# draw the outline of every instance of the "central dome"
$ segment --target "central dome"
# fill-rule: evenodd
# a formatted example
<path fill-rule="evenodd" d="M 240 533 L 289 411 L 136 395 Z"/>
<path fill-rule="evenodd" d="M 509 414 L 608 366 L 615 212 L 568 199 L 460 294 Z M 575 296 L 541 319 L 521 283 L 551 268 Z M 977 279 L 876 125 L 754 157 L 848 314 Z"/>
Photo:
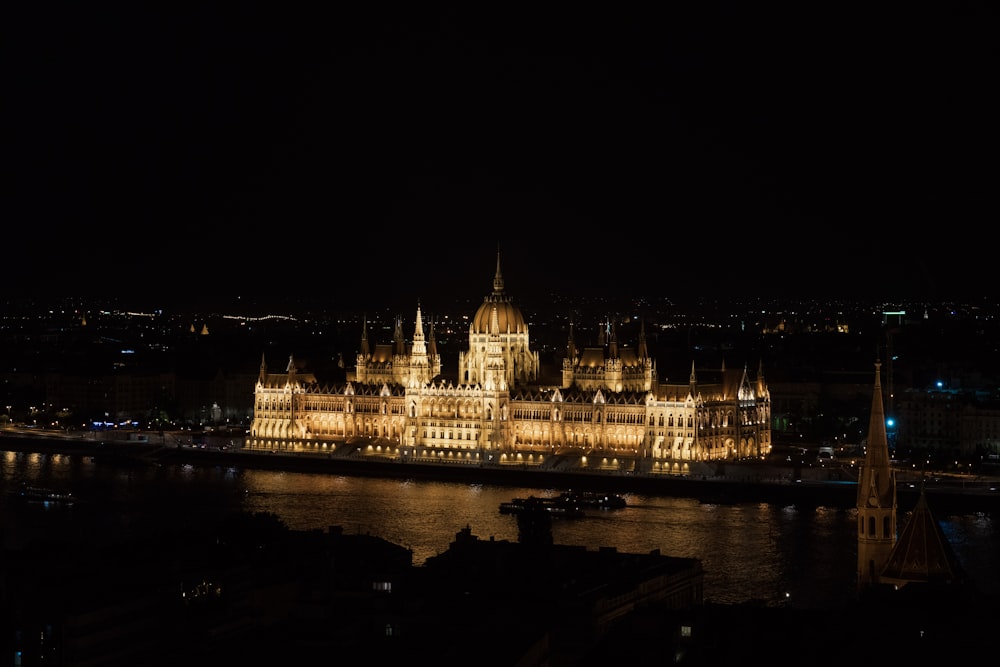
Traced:
<path fill-rule="evenodd" d="M 493 293 L 485 298 L 483 303 L 477 311 L 472 321 L 472 333 L 487 334 L 491 332 L 492 315 L 495 307 L 497 313 L 498 333 L 515 332 L 526 332 L 527 328 L 521 311 L 512 303 L 510 298 L 504 294 L 504 283 L 500 267 L 500 259 L 498 250 L 496 269 L 493 284 Z"/>
<path fill-rule="evenodd" d="M 487 334 L 491 331 L 491 319 L 494 308 L 496 308 L 499 333 L 524 331 L 526 327 L 522 313 L 511 301 L 507 296 L 495 293 L 486 298 L 483 303 L 478 309 L 472 321 L 472 332 Z"/>

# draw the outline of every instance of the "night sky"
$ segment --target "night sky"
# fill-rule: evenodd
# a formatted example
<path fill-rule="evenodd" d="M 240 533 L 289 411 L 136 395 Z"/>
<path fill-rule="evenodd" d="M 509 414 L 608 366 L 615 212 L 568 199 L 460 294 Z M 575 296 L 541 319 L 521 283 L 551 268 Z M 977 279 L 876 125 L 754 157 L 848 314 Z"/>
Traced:
<path fill-rule="evenodd" d="M 919 15 L 833 5 L 714 3 L 711 10 L 580 8 L 425 11 L 350 7 L 354 4 L 200 3 L 190 10 L 137 3 L 49 6 L 25 3 L 5 26 L 7 161 L 3 280 L 8 295 L 133 294 L 158 300 L 210 302 L 250 294 L 321 296 L 333 303 L 379 304 L 392 292 L 410 300 L 454 290 L 457 297 L 479 299 L 488 293 L 498 246 L 511 291 L 633 296 L 844 297 L 943 299 L 994 295 L 997 133 L 995 11 L 988 3 L 949 3 Z"/>

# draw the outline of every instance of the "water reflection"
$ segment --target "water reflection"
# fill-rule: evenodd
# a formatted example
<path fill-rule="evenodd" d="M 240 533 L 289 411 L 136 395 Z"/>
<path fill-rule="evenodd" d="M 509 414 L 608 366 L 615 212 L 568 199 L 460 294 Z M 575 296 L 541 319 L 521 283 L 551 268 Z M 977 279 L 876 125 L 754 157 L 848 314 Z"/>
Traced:
<path fill-rule="evenodd" d="M 517 541 L 516 518 L 498 511 L 499 504 L 516 496 L 556 495 L 565 489 L 509 487 L 475 484 L 354 477 L 183 465 L 146 465 L 122 468 L 95 464 L 89 457 L 4 452 L 0 457 L 5 504 L 7 492 L 26 482 L 72 491 L 82 501 L 69 512 L 38 518 L 8 517 L 4 539 L 9 543 L 58 534 L 85 544 L 183 528 L 220 518 L 235 510 L 276 513 L 291 529 L 306 530 L 342 526 L 345 531 L 372 534 L 412 549 L 416 565 L 444 550 L 465 525 L 482 539 Z M 620 510 L 589 511 L 583 519 L 553 521 L 554 542 L 591 548 L 612 547 L 624 552 L 646 552 L 657 549 L 665 555 L 701 558 L 706 571 L 705 599 L 714 602 L 775 601 L 789 594 L 788 604 L 803 607 L 841 605 L 853 597 L 856 561 L 856 513 L 852 510 L 782 507 L 765 504 L 713 505 L 690 499 L 626 494 L 628 506 Z M 998 593 L 998 575 L 989 560 L 999 547 L 995 519 L 985 516 L 938 516 L 961 561 L 987 593 Z"/>

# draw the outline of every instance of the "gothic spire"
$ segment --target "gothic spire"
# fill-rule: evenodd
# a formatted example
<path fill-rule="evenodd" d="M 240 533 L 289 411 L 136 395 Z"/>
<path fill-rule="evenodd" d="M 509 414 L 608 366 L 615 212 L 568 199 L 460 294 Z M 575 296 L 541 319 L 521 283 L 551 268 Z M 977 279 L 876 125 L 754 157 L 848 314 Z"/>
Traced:
<path fill-rule="evenodd" d="M 571 317 L 569 324 L 569 332 L 567 344 L 567 358 L 571 362 L 575 362 L 576 356 L 576 351 L 573 332 L 573 321 Z"/>
<path fill-rule="evenodd" d="M 419 300 L 418 301 L 416 314 L 415 331 L 415 337 L 418 336 L 423 338 L 424 332 L 421 310 Z"/>
<path fill-rule="evenodd" d="M 880 380 L 880 362 L 876 361 L 874 383 L 865 458 L 859 471 L 857 487 L 857 506 L 859 526 L 858 549 L 858 588 L 862 590 L 880 584 L 880 575 L 887 562 L 896 542 L 897 502 L 895 476 L 890 463 Z"/>
<path fill-rule="evenodd" d="M 421 310 L 418 302 L 416 314 L 416 321 L 412 349 L 412 355 L 422 355 L 426 353 L 424 329 Z"/>
<path fill-rule="evenodd" d="M 402 316 L 397 316 L 396 318 L 394 334 L 394 354 L 398 355 L 402 355 L 406 353 L 405 342 L 402 326 Z"/>
<path fill-rule="evenodd" d="M 432 318 L 429 322 L 428 339 L 428 354 L 432 357 L 436 357 L 438 354 L 436 347 L 435 335 L 434 330 L 434 322 Z"/>
<path fill-rule="evenodd" d="M 493 282 L 494 295 L 501 295 L 504 291 L 504 282 L 501 271 L 500 262 L 500 251 L 498 243 L 496 266 L 495 276 Z"/>
<path fill-rule="evenodd" d="M 361 342 L 361 356 L 365 359 L 369 359 L 371 355 L 369 344 L 367 328 L 367 320 L 366 313 L 363 317 L 363 328 Z"/>
<path fill-rule="evenodd" d="M 639 334 L 637 354 L 640 360 L 644 360 L 648 357 L 648 353 L 645 334 L 644 319 L 640 323 L 640 330 Z"/>
<path fill-rule="evenodd" d="M 876 362 L 875 382 L 873 392 L 865 462 L 866 467 L 888 468 L 889 464 L 889 457 L 887 436 L 880 378 L 880 362 Z"/>

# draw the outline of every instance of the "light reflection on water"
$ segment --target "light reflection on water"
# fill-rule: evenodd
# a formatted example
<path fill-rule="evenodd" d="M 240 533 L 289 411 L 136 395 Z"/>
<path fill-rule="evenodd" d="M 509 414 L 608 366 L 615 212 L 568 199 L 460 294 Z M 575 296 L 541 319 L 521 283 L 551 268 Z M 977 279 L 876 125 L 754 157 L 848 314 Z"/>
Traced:
<path fill-rule="evenodd" d="M 273 512 L 291 529 L 306 530 L 341 526 L 347 532 L 369 533 L 412 549 L 415 564 L 446 550 L 458 531 L 467 526 L 481 539 L 517 541 L 516 518 L 497 511 L 501 502 L 517 496 L 554 495 L 564 489 L 526 488 L 446 482 L 403 480 L 182 465 L 126 467 L 97 466 L 89 457 L 0 452 L 4 505 L 7 493 L 25 482 L 73 492 L 82 501 L 69 513 L 46 512 L 44 516 L 9 523 L 4 541 L 24 540 L 33 535 L 62 531 L 87 540 L 165 530 L 220 518 L 233 511 Z M 763 504 L 711 505 L 692 499 L 630 494 L 625 509 L 606 511 L 589 510 L 583 519 L 553 521 L 553 542 L 590 548 L 613 547 L 622 552 L 644 553 L 655 550 L 670 556 L 701 558 L 705 571 L 705 600 L 714 602 L 777 601 L 788 593 L 790 606 L 841 606 L 853 597 L 856 572 L 855 510 L 801 509 Z M 995 518 L 983 516 L 937 516 L 964 566 L 987 593 L 998 594 L 998 576 L 990 560 L 1000 544 Z"/>

